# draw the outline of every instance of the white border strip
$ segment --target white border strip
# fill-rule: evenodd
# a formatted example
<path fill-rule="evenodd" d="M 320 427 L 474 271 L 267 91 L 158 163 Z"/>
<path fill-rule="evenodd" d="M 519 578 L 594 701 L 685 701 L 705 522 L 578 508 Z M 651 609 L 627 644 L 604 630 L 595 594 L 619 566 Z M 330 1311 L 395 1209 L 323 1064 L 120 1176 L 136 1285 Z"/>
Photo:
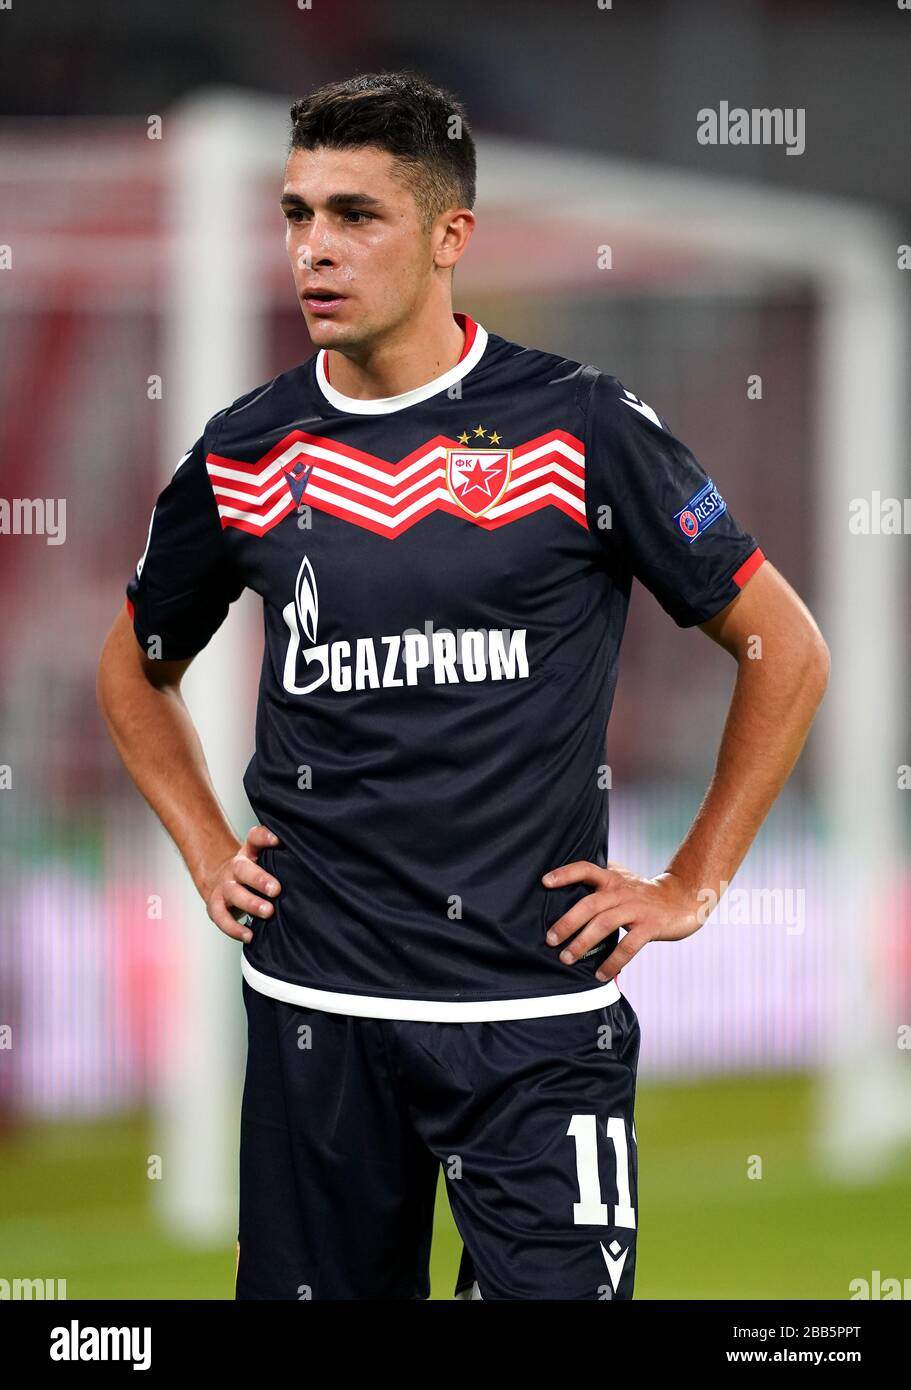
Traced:
<path fill-rule="evenodd" d="M 256 970 L 242 954 L 241 959 L 242 975 L 251 987 L 264 994 L 290 1004 L 356 1016 L 405 1020 L 467 1023 L 551 1016 L 584 1012 L 617 1002 L 622 996 L 615 979 L 590 989 L 566 994 L 510 1000 L 493 1000 L 457 1002 L 375 997 L 329 991 L 295 984 L 274 978 Z"/>
<path fill-rule="evenodd" d="M 319 349 L 316 355 L 315 378 L 321 392 L 336 409 L 347 413 L 369 415 L 390 413 L 410 406 L 440 393 L 465 376 L 479 361 L 487 347 L 488 335 L 483 326 L 475 321 L 475 338 L 467 354 L 450 370 L 417 388 L 385 398 L 367 399 L 351 398 L 337 391 L 326 378 L 326 349 Z"/>

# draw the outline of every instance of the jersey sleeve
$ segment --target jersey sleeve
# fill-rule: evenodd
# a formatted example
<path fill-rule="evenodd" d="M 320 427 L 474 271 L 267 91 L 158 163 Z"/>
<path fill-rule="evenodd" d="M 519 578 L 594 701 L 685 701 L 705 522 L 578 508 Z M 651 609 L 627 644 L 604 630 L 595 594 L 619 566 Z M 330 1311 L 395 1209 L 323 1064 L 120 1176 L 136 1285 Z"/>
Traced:
<path fill-rule="evenodd" d="M 601 549 L 610 570 L 637 577 L 681 628 L 706 622 L 734 599 L 765 558 L 755 538 L 736 521 L 714 481 L 655 411 L 623 386 L 617 378 L 599 372 L 588 395 L 585 422 L 585 506 L 588 528 Z"/>
<path fill-rule="evenodd" d="M 137 639 L 147 653 L 161 660 L 179 660 L 195 656 L 210 640 L 227 615 L 229 607 L 245 588 L 230 559 L 206 466 L 203 435 L 180 460 L 171 479 L 159 495 L 153 508 L 145 550 L 126 588 L 127 604 Z"/>

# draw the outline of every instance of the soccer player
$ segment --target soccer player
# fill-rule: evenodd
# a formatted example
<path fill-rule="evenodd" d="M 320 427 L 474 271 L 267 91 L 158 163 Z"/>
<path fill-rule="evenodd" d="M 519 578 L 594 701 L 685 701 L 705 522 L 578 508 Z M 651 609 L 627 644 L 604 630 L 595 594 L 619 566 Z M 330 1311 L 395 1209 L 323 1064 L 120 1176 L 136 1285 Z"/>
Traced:
<path fill-rule="evenodd" d="M 636 1265 L 637 1159 L 634 1106 L 640 1025 L 616 978 L 647 942 L 685 939 L 705 920 L 704 902 L 733 876 L 797 758 L 828 679 L 828 650 L 808 610 L 728 509 L 721 490 L 653 408 L 606 371 L 504 339 L 452 305 L 452 276 L 475 227 L 475 150 L 465 112 L 453 95 L 408 72 L 369 74 L 326 86 L 294 104 L 281 203 L 294 286 L 316 353 L 212 416 L 156 501 L 146 545 L 99 662 L 99 701 L 124 765 L 177 844 L 215 926 L 239 941 L 249 1042 L 241 1120 L 238 1299 L 426 1299 L 434 1195 L 441 1163 L 464 1251 L 456 1296 L 492 1299 L 631 1299 Z M 737 659 L 737 678 L 711 785 L 688 834 L 664 871 L 644 879 L 608 859 L 605 740 L 632 580 L 638 577 L 679 627 L 697 627 Z M 241 842 L 217 801 L 179 683 L 246 586 L 263 597 L 265 638 L 254 747 L 243 785 L 258 821 Z M 212 237 L 229 235 L 213 212 Z"/>

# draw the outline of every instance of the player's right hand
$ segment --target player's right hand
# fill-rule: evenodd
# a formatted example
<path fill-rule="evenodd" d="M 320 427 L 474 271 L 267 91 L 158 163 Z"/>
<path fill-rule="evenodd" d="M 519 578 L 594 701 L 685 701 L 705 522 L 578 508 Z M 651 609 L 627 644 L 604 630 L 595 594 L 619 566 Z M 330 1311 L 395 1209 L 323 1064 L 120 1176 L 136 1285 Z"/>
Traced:
<path fill-rule="evenodd" d="M 252 940 L 251 922 L 257 918 L 267 918 L 275 911 L 269 899 L 281 892 L 281 886 L 274 876 L 259 867 L 256 861 L 258 853 L 279 843 L 278 837 L 265 826 L 257 825 L 249 831 L 245 840 L 232 855 L 213 871 L 204 891 L 208 916 L 230 938 L 247 942 Z"/>

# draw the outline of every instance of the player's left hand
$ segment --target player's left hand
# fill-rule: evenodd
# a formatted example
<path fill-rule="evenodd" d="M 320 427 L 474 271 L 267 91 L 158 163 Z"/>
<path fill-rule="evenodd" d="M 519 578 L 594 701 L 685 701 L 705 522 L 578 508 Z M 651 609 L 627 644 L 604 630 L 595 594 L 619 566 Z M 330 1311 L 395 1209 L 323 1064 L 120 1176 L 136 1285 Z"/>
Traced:
<path fill-rule="evenodd" d="M 650 940 L 681 940 L 697 931 L 705 919 L 697 894 L 676 875 L 666 872 L 649 879 L 639 877 L 618 863 L 611 861 L 603 868 L 588 861 L 576 861 L 551 871 L 542 877 L 545 887 L 561 887 L 580 882 L 592 883 L 594 891 L 575 904 L 547 930 L 547 945 L 558 946 L 569 937 L 575 937 L 560 953 L 560 960 L 570 965 L 618 928 L 623 928 L 625 933 L 612 953 L 602 962 L 595 975 L 599 981 L 610 981 Z"/>

